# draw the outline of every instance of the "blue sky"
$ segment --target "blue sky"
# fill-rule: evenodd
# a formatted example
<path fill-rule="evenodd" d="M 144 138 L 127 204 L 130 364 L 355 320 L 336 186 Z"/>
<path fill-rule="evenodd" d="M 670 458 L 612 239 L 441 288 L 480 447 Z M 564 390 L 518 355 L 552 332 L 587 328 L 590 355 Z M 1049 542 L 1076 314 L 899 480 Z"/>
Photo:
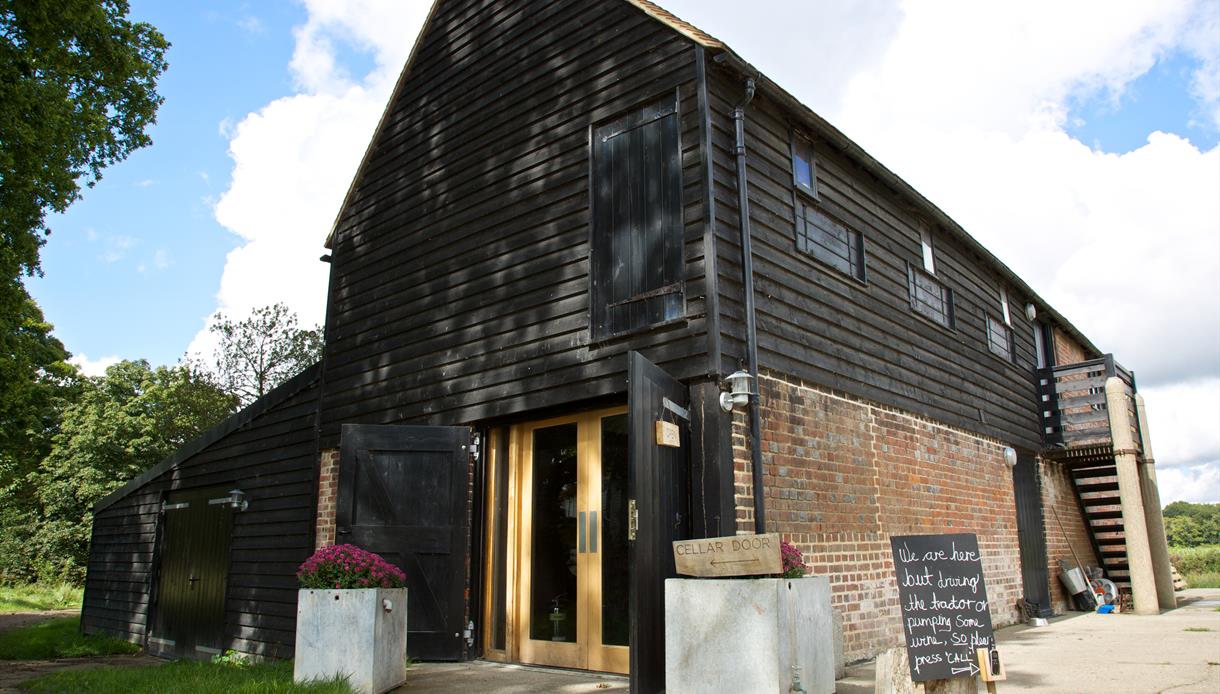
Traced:
<path fill-rule="evenodd" d="M 1097 343 L 1139 374 L 1152 417 L 1167 498 L 1220 501 L 1220 234 L 1220 5 L 1213 0 L 1115 1 L 1101 23 L 1091 3 L 1058 0 L 810 3 L 806 0 L 755 0 L 750 13 L 707 0 L 661 0 L 661 5 L 724 41 L 937 203 Z M 64 215 L 49 220 L 54 232 L 43 252 L 44 277 L 28 283 L 60 339 L 92 369 L 117 358 L 145 358 L 160 365 L 209 348 L 205 325 L 216 310 L 240 316 L 254 307 L 284 300 L 308 323 L 319 321 L 325 303 L 323 241 L 430 2 L 425 0 L 134 1 L 133 16 L 157 25 L 172 43 L 154 144 L 104 172 L 106 176 Z"/>
<path fill-rule="evenodd" d="M 226 254 L 241 241 L 218 224 L 210 207 L 229 184 L 232 165 L 222 124 L 234 123 L 274 98 L 294 90 L 287 68 L 294 46 L 291 28 L 305 21 L 305 8 L 290 2 L 258 2 L 256 14 L 246 2 L 147 2 L 132 4 L 132 17 L 155 24 L 173 44 L 168 55 L 170 66 L 158 88 L 165 100 L 151 133 L 154 144 L 105 171 L 103 180 L 63 215 L 49 220 L 54 233 L 42 253 L 45 278 L 30 282 L 31 291 L 69 350 L 96 358 L 113 355 L 125 358 L 146 358 L 155 363 L 175 363 L 207 317 L 216 307 L 215 295 Z"/>

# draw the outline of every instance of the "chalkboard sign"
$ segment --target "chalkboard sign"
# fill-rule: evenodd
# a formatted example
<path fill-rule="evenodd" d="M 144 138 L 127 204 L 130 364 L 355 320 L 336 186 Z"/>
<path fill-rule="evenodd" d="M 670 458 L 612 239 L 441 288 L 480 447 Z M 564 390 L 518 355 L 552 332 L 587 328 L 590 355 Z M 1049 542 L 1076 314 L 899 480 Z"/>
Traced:
<path fill-rule="evenodd" d="M 914 682 L 978 675 L 976 648 L 993 644 L 993 632 L 978 543 L 975 534 L 892 536 L 891 541 L 911 675 Z"/>

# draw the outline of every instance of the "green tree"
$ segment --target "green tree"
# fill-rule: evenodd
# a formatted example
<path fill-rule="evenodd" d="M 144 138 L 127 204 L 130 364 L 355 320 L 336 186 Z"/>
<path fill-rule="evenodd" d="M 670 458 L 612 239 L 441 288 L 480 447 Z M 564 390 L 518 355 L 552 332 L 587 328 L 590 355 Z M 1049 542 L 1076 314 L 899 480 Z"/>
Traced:
<path fill-rule="evenodd" d="M 1177 547 L 1195 547 L 1203 545 L 1220 545 L 1220 504 L 1203 504 L 1179 501 L 1170 504 L 1163 509 L 1168 544 Z"/>
<path fill-rule="evenodd" d="M 103 169 L 151 142 L 146 130 L 155 122 L 156 111 L 163 100 L 156 91 L 156 81 L 166 68 L 165 54 L 169 44 L 152 25 L 129 21 L 127 0 L 0 0 L 0 281 L 39 273 L 39 250 L 49 232 L 44 222 L 48 211 L 61 212 L 80 196 L 80 182 L 93 186 Z"/>
<path fill-rule="evenodd" d="M 0 381 L 0 493 L 33 468 L 49 450 L 51 437 L 57 428 L 59 412 L 80 389 L 76 368 L 67 363 L 69 355 L 60 341 L 51 335 L 52 326 L 46 322 L 40 309 L 17 280 L 9 280 L 10 287 L 1 296 L 17 300 L 0 305 Z"/>
<path fill-rule="evenodd" d="M 236 400 L 212 382 L 210 376 L 188 365 L 152 368 L 144 361 L 125 361 L 108 368 L 105 377 L 89 379 L 79 399 L 64 411 L 60 431 L 55 435 L 52 450 L 29 480 L 37 508 L 28 521 L 29 537 L 23 538 L 28 554 L 26 571 L 36 572 L 41 579 L 82 580 L 90 537 L 93 506 L 107 495 L 235 411 Z"/>
<path fill-rule="evenodd" d="M 249 317 L 237 322 L 219 313 L 209 329 L 219 340 L 212 367 L 221 386 L 239 398 L 244 407 L 321 359 L 323 344 L 321 326 L 310 329 L 298 328 L 298 318 L 283 302 L 272 305 L 254 309 Z"/>

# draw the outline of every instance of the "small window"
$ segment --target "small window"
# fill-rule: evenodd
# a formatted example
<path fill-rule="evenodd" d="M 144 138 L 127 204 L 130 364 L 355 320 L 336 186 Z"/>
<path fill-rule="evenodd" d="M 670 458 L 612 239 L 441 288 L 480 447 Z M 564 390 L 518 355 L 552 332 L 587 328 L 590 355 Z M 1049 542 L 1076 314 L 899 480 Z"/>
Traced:
<path fill-rule="evenodd" d="M 930 274 L 935 274 L 932 235 L 931 229 L 926 222 L 921 221 L 919 225 L 923 265 L 924 270 Z"/>
<path fill-rule="evenodd" d="M 792 151 L 793 179 L 796 189 L 816 198 L 818 197 L 816 178 L 816 166 L 812 146 L 807 140 L 795 135 L 792 138 Z"/>
<path fill-rule="evenodd" d="M 865 281 L 865 269 L 863 239 L 861 234 L 828 216 L 815 204 L 798 195 L 796 203 L 796 248 L 860 281 Z"/>
<path fill-rule="evenodd" d="M 1008 296 L 1005 288 L 1000 288 L 1000 296 L 1002 308 L 1003 323 L 1010 327 L 1012 325 L 1010 313 Z"/>
<path fill-rule="evenodd" d="M 912 311 L 949 329 L 955 329 L 953 292 L 934 276 L 925 270 L 908 263 L 909 288 Z"/>
<path fill-rule="evenodd" d="M 988 346 L 992 353 L 1010 362 L 1014 361 L 1013 334 L 1010 326 L 989 314 L 986 316 L 987 326 Z"/>
<path fill-rule="evenodd" d="M 1033 327 L 1033 333 L 1035 348 L 1036 368 L 1044 370 L 1048 365 L 1045 340 L 1042 324 L 1035 323 Z"/>

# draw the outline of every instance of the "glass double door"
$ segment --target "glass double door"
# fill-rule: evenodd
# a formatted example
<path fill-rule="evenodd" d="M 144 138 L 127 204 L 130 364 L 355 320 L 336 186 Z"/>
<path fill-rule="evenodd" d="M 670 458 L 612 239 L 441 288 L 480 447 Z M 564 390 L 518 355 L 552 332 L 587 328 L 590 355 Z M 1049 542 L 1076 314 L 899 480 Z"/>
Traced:
<path fill-rule="evenodd" d="M 514 467 L 518 484 L 518 546 L 515 629 L 517 657 L 521 662 L 625 673 L 629 665 L 628 522 L 628 425 L 626 412 L 621 408 L 558 418 L 514 427 Z"/>

